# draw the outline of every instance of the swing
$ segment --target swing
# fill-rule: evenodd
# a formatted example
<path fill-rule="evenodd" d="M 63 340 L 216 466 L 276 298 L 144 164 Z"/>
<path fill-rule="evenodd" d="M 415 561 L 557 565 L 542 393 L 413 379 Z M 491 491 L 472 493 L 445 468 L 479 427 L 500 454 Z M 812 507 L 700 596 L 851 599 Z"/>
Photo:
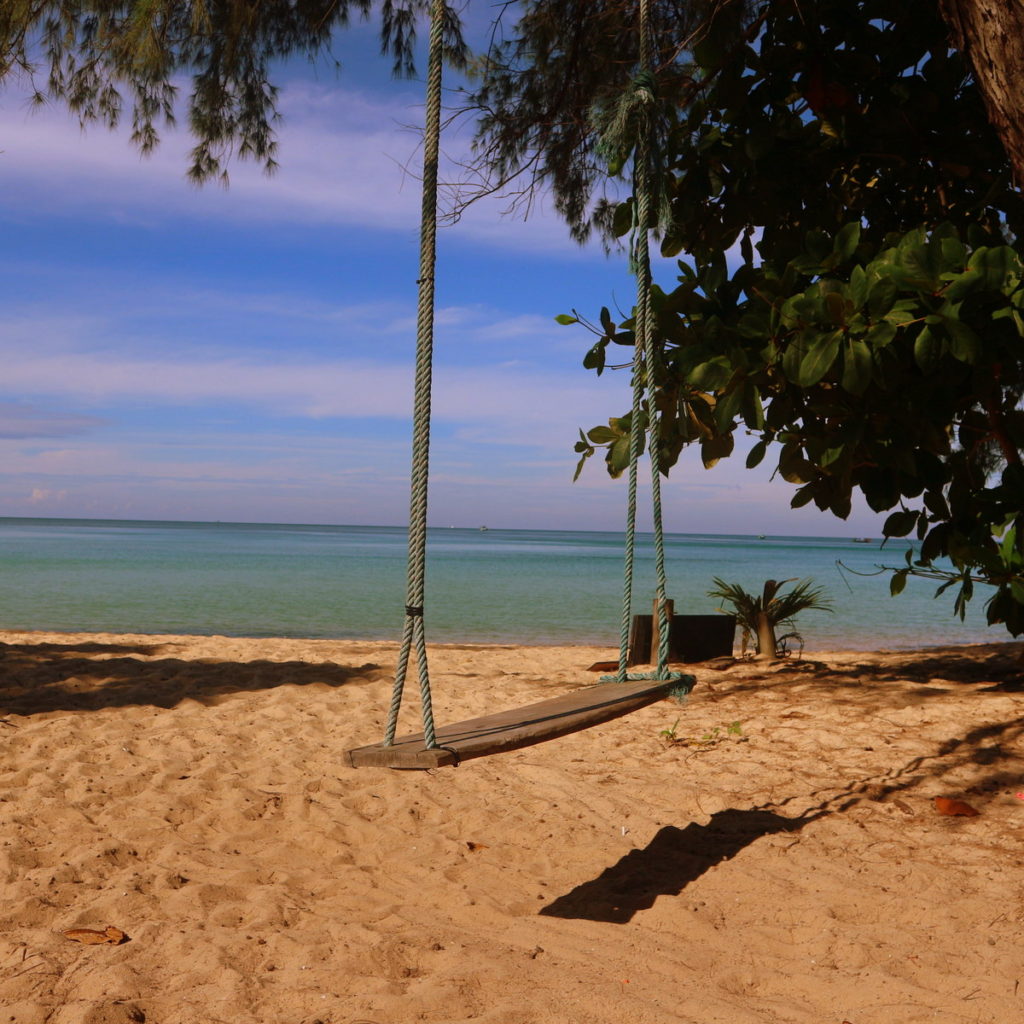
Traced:
<path fill-rule="evenodd" d="M 350 766 L 426 770 L 524 747 L 604 723 L 670 696 L 683 697 L 693 687 L 695 677 L 667 671 L 669 640 L 659 473 L 656 459 L 651 458 L 659 641 L 657 669 L 647 674 L 627 674 L 627 666 L 635 537 L 637 466 L 643 446 L 642 405 L 646 384 L 652 452 L 656 440 L 653 317 L 651 312 L 649 137 L 641 132 L 634 163 L 637 217 L 633 256 L 637 280 L 636 333 L 622 620 L 618 672 L 600 683 L 524 707 L 506 710 L 436 729 L 433 717 L 423 617 L 433 331 L 437 188 L 441 105 L 442 27 L 444 0 L 432 0 L 430 16 L 420 256 L 407 597 L 405 623 L 385 737 L 380 743 L 347 751 Z M 411 651 L 415 646 L 419 671 L 423 732 L 396 739 L 397 723 Z M 640 0 L 640 72 L 634 83 L 636 103 L 653 100 L 648 31 L 648 0 Z"/>

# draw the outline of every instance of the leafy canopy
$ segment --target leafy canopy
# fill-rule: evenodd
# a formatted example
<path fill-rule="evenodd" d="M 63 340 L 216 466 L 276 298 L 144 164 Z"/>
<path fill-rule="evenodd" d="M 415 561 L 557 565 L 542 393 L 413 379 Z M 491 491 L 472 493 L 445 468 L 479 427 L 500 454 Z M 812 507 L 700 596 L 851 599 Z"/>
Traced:
<path fill-rule="evenodd" d="M 1017 634 L 1024 632 L 1024 471 L 1020 462 L 1024 442 L 1024 296 L 1018 239 L 1024 210 L 999 139 L 988 123 L 978 91 L 933 2 L 911 0 L 898 6 L 867 0 L 779 0 L 755 6 L 756 21 L 744 32 L 720 10 L 712 11 L 691 54 L 696 87 L 660 89 L 671 128 L 661 143 L 673 224 L 661 242 L 663 255 L 685 253 L 673 290 L 654 290 L 660 347 L 657 458 L 668 473 L 684 444 L 699 443 L 707 466 L 732 453 L 737 430 L 755 436 L 749 466 L 772 454 L 779 474 L 797 488 L 791 501 L 848 516 L 854 489 L 877 511 L 888 511 L 885 536 L 917 535 L 921 554 L 893 576 L 894 593 L 914 571 L 960 585 L 956 607 L 961 614 L 978 580 L 995 585 L 987 616 Z M 633 346 L 633 319 L 618 323 L 603 309 L 584 365 L 602 373 L 612 345 Z M 612 474 L 622 469 L 621 418 L 585 434 L 575 448 L 585 459 L 602 447 Z M 936 567 L 946 557 L 952 572 Z"/>

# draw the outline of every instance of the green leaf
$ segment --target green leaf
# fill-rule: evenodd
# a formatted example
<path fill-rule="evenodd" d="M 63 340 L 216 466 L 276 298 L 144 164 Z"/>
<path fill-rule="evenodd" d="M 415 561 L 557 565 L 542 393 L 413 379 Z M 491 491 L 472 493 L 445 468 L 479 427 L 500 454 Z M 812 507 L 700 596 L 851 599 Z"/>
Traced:
<path fill-rule="evenodd" d="M 1012 265 L 1017 262 L 1016 257 L 1012 250 L 1005 246 L 1001 246 L 993 248 L 983 247 L 976 250 L 971 256 L 968 263 L 969 269 L 976 271 L 981 277 L 984 286 L 992 290 L 1001 290 Z"/>
<path fill-rule="evenodd" d="M 824 303 L 829 322 L 837 326 L 845 324 L 846 314 L 846 303 L 842 294 L 836 291 L 829 291 L 824 296 Z"/>
<path fill-rule="evenodd" d="M 836 236 L 834 244 L 834 251 L 841 261 L 849 260 L 853 255 L 859 243 L 861 230 L 860 222 L 852 222 L 844 226 Z"/>
<path fill-rule="evenodd" d="M 867 301 L 868 313 L 871 318 L 876 320 L 885 316 L 892 308 L 896 300 L 898 293 L 895 283 L 886 276 L 876 281 L 870 288 Z"/>
<path fill-rule="evenodd" d="M 826 232 L 820 229 L 816 229 L 807 233 L 805 241 L 806 249 L 808 254 L 814 262 L 819 264 L 824 263 L 832 251 L 831 240 Z"/>
<path fill-rule="evenodd" d="M 951 277 L 943 293 L 948 300 L 955 302 L 961 301 L 970 293 L 980 286 L 983 281 L 983 275 L 977 270 L 968 269 Z"/>
<path fill-rule="evenodd" d="M 714 409 L 714 421 L 717 428 L 720 433 L 730 432 L 734 419 L 739 412 L 743 397 L 743 388 L 740 386 L 720 395 Z"/>
<path fill-rule="evenodd" d="M 745 462 L 746 468 L 750 469 L 756 467 L 763 459 L 767 450 L 767 441 L 762 439 L 755 444 L 749 452 Z"/>
<path fill-rule="evenodd" d="M 807 344 L 805 340 L 806 332 L 802 332 L 785 347 L 782 358 L 782 371 L 786 378 L 795 382 L 799 376 L 801 364 L 807 353 Z"/>
<path fill-rule="evenodd" d="M 661 257 L 670 258 L 675 256 L 684 249 L 685 243 L 681 234 L 669 230 L 663 237 L 660 248 Z"/>
<path fill-rule="evenodd" d="M 973 364 L 977 362 L 981 352 L 982 346 L 981 340 L 970 326 L 962 321 L 951 317 L 945 317 L 943 325 L 950 339 L 949 349 L 954 358 L 964 363 Z"/>
<path fill-rule="evenodd" d="M 587 438 L 591 443 L 602 445 L 612 443 L 619 439 L 622 436 L 622 432 L 605 426 L 596 426 L 587 432 Z"/>
<path fill-rule="evenodd" d="M 765 421 L 764 407 L 762 402 L 760 389 L 752 381 L 746 381 L 742 390 L 742 414 L 745 425 L 752 430 L 759 430 L 763 429 Z"/>
<path fill-rule="evenodd" d="M 734 442 L 732 434 L 714 436 L 701 442 L 701 455 L 704 466 L 709 469 L 715 465 L 720 459 L 728 456 L 732 453 Z"/>
<path fill-rule="evenodd" d="M 695 367 L 688 375 L 687 382 L 693 386 L 702 390 L 714 392 L 722 388 L 731 380 L 733 369 L 727 357 L 717 357 Z"/>
<path fill-rule="evenodd" d="M 818 460 L 819 465 L 823 468 L 828 467 L 841 458 L 845 451 L 843 444 L 835 447 L 829 448 L 824 451 Z"/>
<path fill-rule="evenodd" d="M 599 376 L 604 371 L 606 360 L 606 346 L 603 341 L 600 341 L 588 350 L 583 359 L 583 367 L 586 369 L 594 369 Z"/>
<path fill-rule="evenodd" d="M 883 536 L 888 537 L 903 537 L 910 533 L 916 524 L 918 517 L 918 512 L 902 510 L 893 513 L 887 518 L 883 526 Z"/>
<path fill-rule="evenodd" d="M 914 347 L 914 358 L 921 370 L 927 373 L 933 372 L 938 365 L 943 349 L 941 339 L 936 336 L 929 326 L 925 326 L 920 332 L 915 340 Z"/>
<path fill-rule="evenodd" d="M 843 371 L 840 385 L 851 394 L 862 395 L 872 380 L 873 358 L 871 349 L 866 342 L 856 339 L 848 339 L 844 348 Z"/>
<path fill-rule="evenodd" d="M 918 310 L 913 300 L 900 300 L 894 306 L 884 317 L 885 321 L 898 327 L 907 325 L 914 321 L 918 316 Z"/>
<path fill-rule="evenodd" d="M 741 337 L 757 341 L 763 340 L 770 334 L 768 319 L 762 310 L 744 313 L 737 323 L 737 332 Z"/>
<path fill-rule="evenodd" d="M 634 201 L 632 197 L 617 205 L 613 215 L 612 230 L 614 237 L 621 237 L 629 233 L 633 226 L 634 222 Z"/>
<path fill-rule="evenodd" d="M 580 459 L 577 464 L 573 478 L 573 482 L 576 482 L 580 475 L 587 460 L 595 453 L 595 449 L 589 444 L 581 428 L 579 431 L 580 441 L 573 446 L 576 453 L 582 453 Z"/>
<path fill-rule="evenodd" d="M 893 275 L 895 280 L 906 287 L 929 291 L 933 291 L 937 288 L 940 269 L 938 256 L 924 236 L 923 231 L 913 231 L 904 236 L 899 245 L 899 261 L 898 270 Z"/>
<path fill-rule="evenodd" d="M 570 325 L 579 323 L 579 319 L 575 316 L 568 314 L 559 314 L 554 318 L 557 323 L 563 325 Z"/>
<path fill-rule="evenodd" d="M 942 492 L 929 490 L 924 493 L 923 498 L 925 506 L 936 518 L 945 519 L 950 518 L 950 511 L 949 506 Z"/>
<path fill-rule="evenodd" d="M 895 571 L 890 579 L 890 592 L 891 596 L 897 596 L 904 590 L 908 573 L 907 569 Z"/>
<path fill-rule="evenodd" d="M 790 505 L 793 508 L 799 508 L 805 506 L 811 502 L 815 495 L 815 483 L 813 482 L 803 486 L 796 491 L 791 500 Z"/>
<path fill-rule="evenodd" d="M 630 463 L 631 445 L 629 435 L 622 435 L 606 451 L 606 464 L 610 475 L 614 478 L 618 478 Z"/>
<path fill-rule="evenodd" d="M 947 272 L 960 271 L 964 268 L 967 258 L 967 248 L 955 233 L 943 233 L 940 242 L 943 270 Z"/>
<path fill-rule="evenodd" d="M 788 482 L 796 484 L 806 484 L 815 479 L 817 473 L 813 464 L 804 458 L 800 446 L 792 442 L 783 446 L 779 460 L 779 473 Z"/>
<path fill-rule="evenodd" d="M 831 368 L 838 354 L 843 332 L 838 330 L 816 339 L 808 345 L 806 353 L 801 360 L 795 382 L 802 387 L 809 387 L 819 382 Z"/>
<path fill-rule="evenodd" d="M 895 324 L 883 320 L 879 323 L 873 325 L 866 335 L 867 342 L 877 349 L 886 347 L 895 337 L 897 332 L 897 328 Z"/>
<path fill-rule="evenodd" d="M 855 309 L 860 309 L 865 303 L 869 290 L 869 279 L 863 267 L 858 264 L 853 269 L 850 276 L 849 297 Z"/>

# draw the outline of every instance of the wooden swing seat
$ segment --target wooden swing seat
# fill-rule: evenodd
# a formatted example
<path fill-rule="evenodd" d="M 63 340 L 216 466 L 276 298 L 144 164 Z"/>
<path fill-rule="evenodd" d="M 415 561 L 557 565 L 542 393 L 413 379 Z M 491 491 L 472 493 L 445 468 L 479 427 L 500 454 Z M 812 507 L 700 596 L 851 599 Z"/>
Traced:
<path fill-rule="evenodd" d="M 346 751 L 351 767 L 386 767 L 398 769 L 425 770 L 458 764 L 465 760 L 505 752 L 539 743 L 609 721 L 665 698 L 673 691 L 693 684 L 693 676 L 666 680 L 644 680 L 601 684 L 587 687 L 523 707 L 510 709 L 446 726 L 436 731 L 437 747 L 425 748 L 423 733 L 397 738 L 392 745 L 375 744 Z"/>

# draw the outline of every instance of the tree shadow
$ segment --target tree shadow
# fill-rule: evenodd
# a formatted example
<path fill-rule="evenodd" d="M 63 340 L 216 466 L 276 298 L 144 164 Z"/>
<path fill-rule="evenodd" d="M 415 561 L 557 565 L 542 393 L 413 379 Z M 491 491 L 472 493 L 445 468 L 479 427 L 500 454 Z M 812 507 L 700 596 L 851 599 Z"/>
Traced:
<path fill-rule="evenodd" d="M 963 781 L 966 769 L 978 768 L 964 792 L 982 797 L 1021 784 L 1020 740 L 1024 737 L 1024 715 L 1009 721 L 982 725 L 939 743 L 933 753 L 920 755 L 884 772 L 852 781 L 795 818 L 779 813 L 785 806 L 805 802 L 806 795 L 796 794 L 767 806 L 744 810 L 731 808 L 715 813 L 707 825 L 664 826 L 645 848 L 633 850 L 593 879 L 579 885 L 540 909 L 540 915 L 626 924 L 639 911 L 651 908 L 658 896 L 677 896 L 692 882 L 766 835 L 796 831 L 823 817 L 844 812 L 865 800 L 880 803 L 917 789 L 922 783 L 950 774 Z"/>
<path fill-rule="evenodd" d="M 334 687 L 384 678 L 385 672 L 379 664 L 345 665 L 305 662 L 189 660 L 172 657 L 156 657 L 166 645 L 133 645 L 81 642 L 67 644 L 0 644 L 0 712 L 25 716 L 58 711 L 91 711 L 142 704 L 169 710 L 187 698 L 210 706 L 236 692 L 257 692 L 281 686 L 321 684 Z"/>
<path fill-rule="evenodd" d="M 978 693 L 1008 693 L 1024 691 L 1024 648 L 1018 641 L 970 645 L 962 645 L 901 652 L 898 659 L 875 660 L 867 653 L 856 661 L 844 662 L 818 661 L 813 654 L 760 666 L 755 662 L 734 660 L 731 666 L 715 666 L 715 675 L 709 678 L 701 677 L 700 683 L 710 683 L 711 694 L 718 694 L 720 686 L 727 686 L 730 696 L 769 688 L 778 693 L 797 691 L 805 702 L 820 694 L 835 702 L 856 694 L 859 700 L 869 690 L 881 706 L 905 705 L 909 700 L 922 702 L 945 694 L 949 686 L 978 686 Z M 888 683 L 920 683 L 916 688 L 891 688 Z M 730 677 L 730 669 L 742 669 L 742 675 Z"/>
<path fill-rule="evenodd" d="M 761 837 L 777 833 L 796 831 L 829 811 L 824 810 L 792 819 L 764 809 L 742 810 L 731 808 L 714 814 L 707 825 L 691 823 L 684 828 L 664 825 L 644 849 L 633 850 L 594 879 L 580 885 L 540 909 L 540 915 L 626 924 L 637 912 L 650 908 L 659 896 L 678 896 L 686 886 L 715 866 L 728 860 Z"/>

